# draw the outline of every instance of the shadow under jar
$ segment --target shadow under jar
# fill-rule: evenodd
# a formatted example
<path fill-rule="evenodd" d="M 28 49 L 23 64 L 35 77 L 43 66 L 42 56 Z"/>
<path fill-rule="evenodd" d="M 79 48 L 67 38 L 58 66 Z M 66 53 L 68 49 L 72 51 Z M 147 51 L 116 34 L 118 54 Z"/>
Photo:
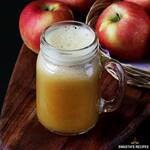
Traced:
<path fill-rule="evenodd" d="M 83 23 L 74 21 L 67 21 L 63 22 L 57 23 L 47 28 L 43 33 L 41 37 L 40 51 L 38 56 L 36 70 L 36 99 L 37 115 L 40 122 L 44 126 L 49 130 L 58 134 L 67 135 L 74 135 L 81 134 L 86 132 L 90 129 L 95 126 L 96 122 L 97 122 L 99 113 L 105 112 L 109 112 L 113 111 L 118 108 L 123 95 L 124 87 L 124 73 L 121 66 L 116 62 L 111 61 L 107 62 L 103 65 L 101 65 L 100 57 L 99 44 L 95 32 L 88 26 Z M 116 73 L 118 77 L 119 83 L 119 94 L 115 96 L 115 98 L 110 101 L 105 101 L 100 95 L 100 83 L 101 75 L 103 68 L 110 72 L 112 71 Z"/>

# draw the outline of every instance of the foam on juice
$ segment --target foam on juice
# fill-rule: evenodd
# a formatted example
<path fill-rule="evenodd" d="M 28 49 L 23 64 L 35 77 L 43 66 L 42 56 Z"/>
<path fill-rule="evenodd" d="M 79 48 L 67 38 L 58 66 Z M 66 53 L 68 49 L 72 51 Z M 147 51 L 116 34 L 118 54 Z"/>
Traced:
<path fill-rule="evenodd" d="M 81 49 L 89 45 L 94 41 L 94 37 L 93 33 L 86 28 L 80 27 L 73 25 L 64 25 L 66 26 L 61 26 L 58 28 L 50 32 L 51 33 L 46 35 L 46 40 L 49 44 L 58 49 L 69 50 Z"/>

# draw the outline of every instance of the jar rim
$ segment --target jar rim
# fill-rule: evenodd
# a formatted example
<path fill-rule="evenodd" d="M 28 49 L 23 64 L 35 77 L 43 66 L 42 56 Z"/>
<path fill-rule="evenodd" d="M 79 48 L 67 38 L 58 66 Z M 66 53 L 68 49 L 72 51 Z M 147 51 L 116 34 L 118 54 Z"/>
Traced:
<path fill-rule="evenodd" d="M 57 64 L 71 65 L 80 64 L 86 62 L 87 62 L 96 56 L 99 44 L 98 39 L 96 35 L 96 34 L 93 29 L 84 23 L 77 21 L 67 20 L 69 21 L 62 21 L 54 24 L 50 26 L 45 29 L 41 36 L 41 41 L 40 46 L 41 52 L 46 59 L 49 60 L 54 63 Z M 57 31 L 58 27 L 64 26 L 65 25 L 75 25 L 79 27 L 86 28 L 92 34 L 93 38 L 87 45 L 82 48 L 70 49 L 62 49 L 55 47 L 46 40 L 46 34 L 47 34 L 56 29 Z"/>
<path fill-rule="evenodd" d="M 67 21 L 63 21 L 57 22 L 49 26 L 42 32 L 41 37 L 41 42 L 43 41 L 47 48 L 52 48 L 52 49 L 60 52 L 64 51 L 62 52 L 69 52 L 67 51 L 72 52 L 77 51 L 81 51 L 90 47 L 96 42 L 97 42 L 97 37 L 95 32 L 91 27 L 84 23 L 79 21 L 69 20 L 65 20 Z M 54 46 L 47 41 L 45 37 L 46 37 L 45 35 L 47 31 L 51 28 L 58 26 L 62 26 L 60 25 L 79 25 L 84 27 L 92 32 L 94 36 L 93 40 L 86 46 L 81 48 L 73 49 L 68 49 L 70 50 L 65 49 L 61 49 Z"/>

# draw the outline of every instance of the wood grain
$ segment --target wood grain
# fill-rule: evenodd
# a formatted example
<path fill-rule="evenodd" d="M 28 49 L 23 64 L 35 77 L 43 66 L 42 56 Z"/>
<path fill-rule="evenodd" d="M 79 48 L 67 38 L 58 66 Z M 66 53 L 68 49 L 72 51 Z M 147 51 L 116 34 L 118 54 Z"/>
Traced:
<path fill-rule="evenodd" d="M 4 102 L 0 119 L 0 150 L 79 150 L 93 150 L 108 149 L 113 147 L 115 149 L 116 144 L 127 138 L 150 113 L 148 110 L 147 104 L 150 102 L 150 91 L 145 89 L 138 88 L 132 87 L 127 87 L 123 102 L 120 108 L 116 112 L 100 115 L 99 120 L 97 124 L 92 130 L 87 133 L 82 135 L 69 137 L 67 136 L 60 136 L 52 133 L 47 130 L 38 122 L 35 111 L 35 101 L 36 97 L 35 92 L 35 68 L 37 55 L 32 52 L 27 48 L 23 45 L 20 51 L 13 73 L 11 77 L 6 95 Z M 102 87 L 103 95 L 107 97 L 109 92 L 111 96 L 111 94 L 117 90 L 117 83 L 110 75 L 105 73 Z M 132 126 L 134 129 L 133 131 Z"/>

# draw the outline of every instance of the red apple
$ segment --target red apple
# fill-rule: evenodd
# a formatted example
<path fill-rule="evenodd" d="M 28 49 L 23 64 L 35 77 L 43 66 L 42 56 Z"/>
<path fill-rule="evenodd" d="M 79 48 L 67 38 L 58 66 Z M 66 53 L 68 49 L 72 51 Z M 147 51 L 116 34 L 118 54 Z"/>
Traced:
<path fill-rule="evenodd" d="M 146 11 L 150 13 L 150 0 L 124 0 L 126 1 L 135 3 L 143 7 Z"/>
<path fill-rule="evenodd" d="M 56 0 L 62 2 L 66 4 L 71 8 L 74 10 L 76 10 L 80 12 L 87 12 L 95 1 L 96 0 Z"/>
<path fill-rule="evenodd" d="M 60 2 L 56 2 L 49 0 L 37 0 L 28 4 L 23 10 L 20 16 L 19 25 L 21 36 L 24 42 L 27 46 L 28 47 L 36 53 L 38 53 L 40 48 L 40 36 L 44 29 L 56 22 L 66 20 L 71 20 L 73 19 L 73 15 L 71 10 L 64 4 Z"/>
<path fill-rule="evenodd" d="M 110 5 L 102 12 L 97 21 L 96 26 L 96 31 L 98 35 L 100 43 L 103 47 L 109 50 L 112 55 L 113 56 L 120 59 L 125 60 L 134 60 L 142 58 L 146 53 L 148 49 L 148 45 L 150 34 L 150 21 L 149 17 L 142 7 L 134 3 L 121 1 L 121 2 L 114 3 Z"/>

